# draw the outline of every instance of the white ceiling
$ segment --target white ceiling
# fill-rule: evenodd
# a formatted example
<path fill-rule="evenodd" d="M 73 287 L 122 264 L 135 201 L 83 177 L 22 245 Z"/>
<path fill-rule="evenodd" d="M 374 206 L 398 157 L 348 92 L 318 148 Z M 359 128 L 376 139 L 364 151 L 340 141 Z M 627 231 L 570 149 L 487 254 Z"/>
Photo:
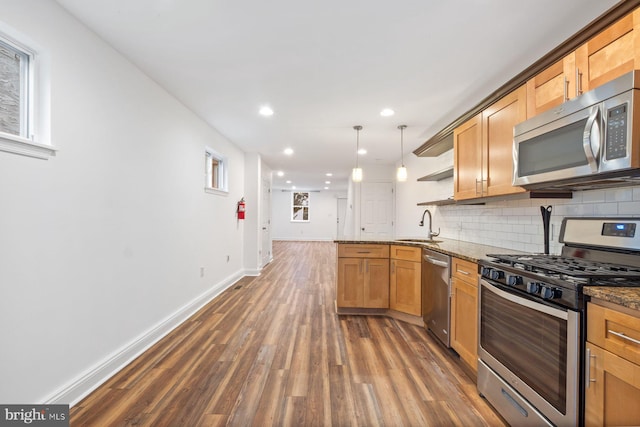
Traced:
<path fill-rule="evenodd" d="M 289 188 L 283 181 L 288 178 L 300 189 L 324 188 L 325 172 L 333 172 L 331 189 L 346 188 L 347 177 L 355 162 L 355 125 L 363 125 L 359 142 L 369 153 L 359 158 L 365 172 L 369 164 L 395 164 L 400 159 L 400 124 L 405 124 L 405 156 L 478 102 L 618 2 L 614 0 L 440 0 L 128 0 L 57 0 L 60 4 L 245 152 L 258 152 L 272 169 L 285 171 L 285 178 L 274 177 L 274 188 Z M 257 110 L 267 103 L 276 113 L 270 117 L 259 116 Z M 380 117 L 380 111 L 386 107 L 396 110 L 393 117 Z M 290 158 L 281 153 L 286 146 L 296 150 Z"/>

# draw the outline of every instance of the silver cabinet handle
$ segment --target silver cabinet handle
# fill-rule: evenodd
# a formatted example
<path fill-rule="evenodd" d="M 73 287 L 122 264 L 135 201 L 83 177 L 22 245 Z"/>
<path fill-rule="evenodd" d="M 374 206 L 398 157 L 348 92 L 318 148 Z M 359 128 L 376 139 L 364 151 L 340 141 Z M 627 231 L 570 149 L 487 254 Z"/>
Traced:
<path fill-rule="evenodd" d="M 586 350 L 585 363 L 585 377 L 587 380 L 585 385 L 587 389 L 588 387 L 589 389 L 591 381 L 592 382 L 596 382 L 596 379 L 591 378 L 591 358 L 595 358 L 596 356 L 591 354 L 591 349 L 587 348 Z"/>
<path fill-rule="evenodd" d="M 564 78 L 564 101 L 568 101 L 569 100 L 568 91 L 569 81 L 565 75 Z"/>
<path fill-rule="evenodd" d="M 456 269 L 456 273 L 460 273 L 464 275 L 470 275 L 470 273 L 463 270 L 458 269 L 457 271 Z"/>
<path fill-rule="evenodd" d="M 621 332 L 611 331 L 613 330 L 608 330 L 608 333 L 619 337 L 623 339 L 638 345 L 640 345 L 640 340 L 638 340 L 628 336 Z"/>
<path fill-rule="evenodd" d="M 578 96 L 582 94 L 583 93 L 582 88 L 582 76 L 583 74 L 581 73 L 579 68 L 576 68 L 576 83 L 575 81 L 576 89 L 576 96 Z"/>

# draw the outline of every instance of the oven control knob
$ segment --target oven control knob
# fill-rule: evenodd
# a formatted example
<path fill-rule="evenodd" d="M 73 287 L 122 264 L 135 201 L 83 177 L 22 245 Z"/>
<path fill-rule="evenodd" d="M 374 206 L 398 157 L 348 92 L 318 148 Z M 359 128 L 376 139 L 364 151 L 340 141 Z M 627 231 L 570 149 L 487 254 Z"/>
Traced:
<path fill-rule="evenodd" d="M 482 267 L 481 269 L 481 273 L 482 277 L 489 278 L 491 277 L 491 272 L 492 274 L 493 269 L 489 267 Z"/>
<path fill-rule="evenodd" d="M 546 300 L 558 298 L 561 296 L 561 290 L 559 289 L 549 287 L 545 286 L 542 286 L 540 293 L 543 299 L 548 299 Z"/>
<path fill-rule="evenodd" d="M 531 282 L 527 283 L 527 292 L 531 294 L 537 294 L 540 290 L 540 283 L 536 282 Z"/>
<path fill-rule="evenodd" d="M 510 286 L 514 286 L 521 285 L 523 284 L 523 280 L 522 276 L 514 275 L 508 275 L 506 278 L 506 283 Z"/>
<path fill-rule="evenodd" d="M 496 280 L 503 279 L 505 275 L 504 272 L 504 271 L 493 269 L 490 273 L 490 278 L 494 280 Z"/>

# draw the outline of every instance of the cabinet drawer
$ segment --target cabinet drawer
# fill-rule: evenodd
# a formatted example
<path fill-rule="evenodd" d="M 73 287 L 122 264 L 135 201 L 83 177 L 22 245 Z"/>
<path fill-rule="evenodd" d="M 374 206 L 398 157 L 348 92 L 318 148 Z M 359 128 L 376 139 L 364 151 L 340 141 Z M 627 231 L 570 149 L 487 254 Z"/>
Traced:
<path fill-rule="evenodd" d="M 422 250 L 418 247 L 405 246 L 399 245 L 391 245 L 390 249 L 391 253 L 390 258 L 395 259 L 419 262 L 421 261 L 421 256 Z"/>
<path fill-rule="evenodd" d="M 389 258 L 389 245 L 371 244 L 338 244 L 338 257 L 363 258 Z"/>
<path fill-rule="evenodd" d="M 636 364 L 640 364 L 640 315 L 637 317 L 592 303 L 588 303 L 587 312 L 587 340 L 615 354 Z"/>
<path fill-rule="evenodd" d="M 478 267 L 476 263 L 460 259 L 453 257 L 451 260 L 451 276 L 477 287 L 477 282 L 478 280 L 477 275 Z"/>

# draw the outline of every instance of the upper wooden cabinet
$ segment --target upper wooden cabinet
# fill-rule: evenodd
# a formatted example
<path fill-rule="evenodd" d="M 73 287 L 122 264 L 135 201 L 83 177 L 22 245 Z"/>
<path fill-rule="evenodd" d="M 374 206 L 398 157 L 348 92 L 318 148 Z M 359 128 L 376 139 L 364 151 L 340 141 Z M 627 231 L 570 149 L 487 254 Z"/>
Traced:
<path fill-rule="evenodd" d="M 640 68 L 640 9 L 625 16 L 595 36 L 562 59 L 527 81 L 527 117 L 530 118 L 622 75 L 634 69 Z"/>
<path fill-rule="evenodd" d="M 520 187 L 512 187 L 513 171 L 513 129 L 514 125 L 525 120 L 527 108 L 526 102 L 527 96 L 526 86 L 523 85 L 487 108 L 482 113 L 454 129 L 454 200 L 461 200 L 518 193 L 526 191 Z"/>
<path fill-rule="evenodd" d="M 528 80 L 526 84 L 527 96 L 527 119 L 559 105 L 577 95 L 577 87 L 576 82 L 580 76 L 575 66 L 575 51 L 563 58 L 534 77 Z"/>
<path fill-rule="evenodd" d="M 640 67 L 640 9 L 636 9 L 592 38 L 575 51 L 576 66 L 582 75 L 581 88 L 584 92 L 588 91 L 628 72 Z"/>
<path fill-rule="evenodd" d="M 470 199 L 480 197 L 481 193 L 482 175 L 482 116 L 480 113 L 454 130 L 454 200 Z"/>

